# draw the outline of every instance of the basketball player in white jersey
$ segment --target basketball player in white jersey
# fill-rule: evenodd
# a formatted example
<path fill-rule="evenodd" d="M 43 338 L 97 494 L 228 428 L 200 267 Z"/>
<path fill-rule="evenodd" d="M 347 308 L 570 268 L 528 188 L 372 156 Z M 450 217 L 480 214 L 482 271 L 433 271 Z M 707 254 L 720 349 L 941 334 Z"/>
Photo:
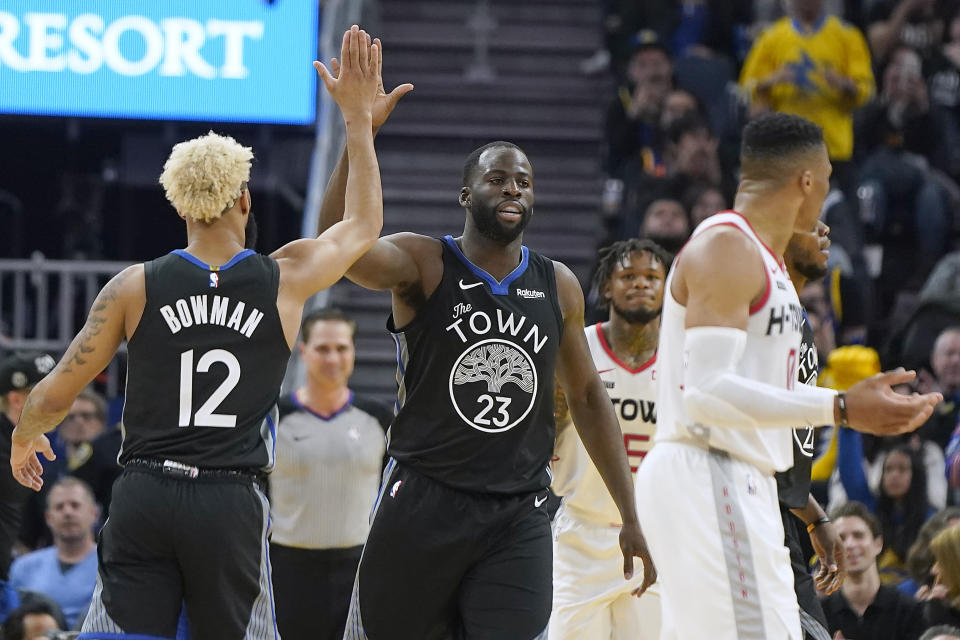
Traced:
<path fill-rule="evenodd" d="M 621 524 L 618 510 L 568 416 L 559 422 L 553 466 L 553 490 L 564 498 L 554 526 L 553 606 L 548 640 L 615 640 L 655 640 L 659 635 L 660 602 L 656 583 L 637 599 L 642 574 L 624 582 L 618 536 Z M 594 282 L 602 307 L 609 307 L 609 320 L 585 328 L 589 349 L 618 417 L 633 474 L 651 446 L 656 424 L 655 406 L 657 388 L 655 364 L 664 281 L 673 256 L 648 238 L 620 241 L 601 251 Z"/>
<path fill-rule="evenodd" d="M 842 392 L 796 384 L 803 312 L 781 259 L 793 231 L 813 231 L 829 186 L 830 164 L 820 128 L 801 117 L 779 113 L 758 117 L 744 128 L 741 152 L 741 180 L 733 211 L 717 214 L 702 223 L 676 258 L 665 286 L 658 355 L 658 421 L 654 447 L 644 460 L 637 477 L 638 513 L 659 574 L 662 606 L 662 639 L 677 640 L 801 640 L 801 627 L 773 473 L 793 466 L 791 426 L 839 424 L 882 436 L 909 431 L 924 423 L 941 395 L 897 395 L 890 386 L 912 379 L 915 373 L 901 370 L 880 374 Z"/>

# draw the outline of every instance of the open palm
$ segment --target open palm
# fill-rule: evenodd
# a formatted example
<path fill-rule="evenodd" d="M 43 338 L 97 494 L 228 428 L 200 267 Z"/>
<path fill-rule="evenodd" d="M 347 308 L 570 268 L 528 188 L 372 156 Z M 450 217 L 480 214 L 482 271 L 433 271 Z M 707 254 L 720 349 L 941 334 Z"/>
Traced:
<path fill-rule="evenodd" d="M 405 83 L 397 86 L 389 94 L 385 90 L 381 73 L 378 77 L 377 93 L 372 108 L 372 123 L 375 130 L 380 128 L 387 120 L 401 98 L 414 89 L 413 84 Z M 340 72 L 340 61 L 336 58 L 332 58 L 330 62 L 331 71 L 334 77 L 338 77 Z M 382 44 L 378 37 L 372 41 L 378 46 L 377 51 L 380 58 L 379 67 L 382 71 Z"/>

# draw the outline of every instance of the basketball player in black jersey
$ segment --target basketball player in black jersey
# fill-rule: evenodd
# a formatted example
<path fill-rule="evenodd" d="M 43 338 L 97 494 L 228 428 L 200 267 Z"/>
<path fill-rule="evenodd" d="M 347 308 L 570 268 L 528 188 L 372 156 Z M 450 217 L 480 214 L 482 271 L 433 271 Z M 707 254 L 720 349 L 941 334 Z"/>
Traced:
<path fill-rule="evenodd" d="M 109 520 L 102 530 L 99 548 L 99 581 L 80 638 L 174 638 L 182 606 L 195 639 L 277 639 L 267 552 L 268 504 L 258 485 L 258 475 L 272 466 L 278 392 L 306 299 L 337 281 L 351 264 L 374 244 L 382 225 L 382 201 L 378 167 L 371 134 L 371 112 L 381 65 L 378 48 L 355 26 L 344 35 L 340 78 L 336 79 L 315 62 L 326 87 L 343 110 L 352 165 L 348 179 L 345 218 L 315 239 L 298 239 L 266 257 L 245 248 L 245 229 L 252 214 L 247 182 L 253 153 L 230 138 L 211 134 L 175 146 L 160 178 L 169 200 L 186 223 L 187 247 L 155 260 L 131 266 L 112 279 L 99 294 L 86 323 L 58 365 L 30 395 L 13 439 L 11 466 L 17 481 L 38 491 L 42 484 L 38 451 L 53 459 L 45 434 L 62 421 L 77 394 L 107 365 L 125 337 L 128 341 L 128 372 L 124 413 L 125 436 L 119 462 L 126 467 L 114 488 Z"/>
<path fill-rule="evenodd" d="M 623 526 L 620 536 L 626 578 L 632 576 L 635 555 L 644 559 L 644 589 L 656 579 L 633 505 L 633 485 L 618 424 L 605 389 L 594 368 L 584 335 L 584 300 L 578 280 L 567 267 L 522 246 L 522 233 L 531 216 L 534 202 L 534 174 L 526 155 L 510 142 L 494 142 L 474 150 L 465 161 L 459 204 L 467 211 L 463 235 L 438 239 L 406 232 L 383 238 L 346 273 L 351 280 L 370 289 L 391 291 L 393 312 L 387 324 L 396 341 L 398 358 L 398 411 L 388 434 L 388 462 L 359 569 L 345 639 L 431 640 L 449 637 L 500 640 L 529 640 L 543 636 L 551 610 L 552 545 L 546 504 L 554 439 L 553 382 L 556 371 L 582 439 L 621 512 Z M 321 229 L 339 221 L 347 157 L 344 153 L 330 183 L 321 212 Z M 374 126 L 382 125 L 395 101 L 374 114 Z"/>
<path fill-rule="evenodd" d="M 830 595 L 841 586 L 845 575 L 845 559 L 842 543 L 825 512 L 810 493 L 811 473 L 814 450 L 814 426 L 794 427 L 793 434 L 794 466 L 790 469 L 776 474 L 777 488 L 785 534 L 785 546 L 789 550 L 794 577 L 794 585 L 800 609 L 801 626 L 805 637 L 810 640 L 830 640 L 826 617 L 820 604 L 817 588 Z M 809 232 L 794 232 L 784 253 L 784 263 L 798 295 L 807 282 L 823 279 L 827 272 L 827 250 L 830 245 L 828 226 L 821 221 L 816 230 Z M 804 313 L 799 358 L 798 380 L 801 384 L 816 385 L 819 365 L 813 330 Z M 816 576 L 809 575 L 804 539 L 808 535 L 812 547 L 821 560 Z"/>

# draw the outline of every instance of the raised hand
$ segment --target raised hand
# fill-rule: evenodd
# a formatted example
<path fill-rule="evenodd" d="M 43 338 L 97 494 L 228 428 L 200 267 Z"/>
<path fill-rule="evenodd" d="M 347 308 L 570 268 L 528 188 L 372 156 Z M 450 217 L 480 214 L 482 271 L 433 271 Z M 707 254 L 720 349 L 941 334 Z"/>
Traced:
<path fill-rule="evenodd" d="M 371 118 L 380 78 L 380 69 L 381 57 L 378 44 L 371 44 L 369 35 L 354 25 L 343 36 L 338 72 L 336 77 L 319 61 L 313 63 L 327 90 L 338 104 L 346 121 L 358 118 Z"/>
<path fill-rule="evenodd" d="M 378 81 L 377 93 L 372 110 L 372 122 L 374 130 L 378 130 L 386 121 L 401 98 L 414 89 L 414 85 L 409 83 L 403 83 L 394 88 L 389 94 L 385 92 L 382 77 L 382 65 L 383 57 L 382 44 L 379 38 L 375 38 L 373 42 L 377 47 L 380 65 L 380 74 Z M 332 58 L 330 62 L 331 70 L 335 78 L 340 75 L 340 61 L 336 58 Z"/>
<path fill-rule="evenodd" d="M 891 371 L 881 373 L 861 381 L 849 389 L 846 394 L 848 421 L 851 427 L 858 431 L 881 436 L 897 435 L 915 430 L 929 418 L 937 404 L 944 399 L 940 393 L 904 395 L 895 392 L 892 387 L 912 381 L 917 374 L 913 371 L 907 371 L 901 368 Z"/>

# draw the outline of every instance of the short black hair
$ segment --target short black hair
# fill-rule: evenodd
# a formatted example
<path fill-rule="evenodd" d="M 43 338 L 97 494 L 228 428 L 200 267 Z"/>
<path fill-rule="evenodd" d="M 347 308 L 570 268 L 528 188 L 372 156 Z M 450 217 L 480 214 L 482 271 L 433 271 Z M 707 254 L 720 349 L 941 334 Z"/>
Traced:
<path fill-rule="evenodd" d="M 340 309 L 335 307 L 327 307 L 309 313 L 302 319 L 300 335 L 301 341 L 305 343 L 308 341 L 310 332 L 315 324 L 320 321 L 338 321 L 346 324 L 350 327 L 351 335 L 351 339 L 355 337 L 357 326 L 356 322 Z"/>
<path fill-rule="evenodd" d="M 744 176 L 762 180 L 785 176 L 783 170 L 783 160 L 791 160 L 797 156 L 810 152 L 825 145 L 822 129 L 814 123 L 802 117 L 790 114 L 774 112 L 762 115 L 748 123 L 743 131 L 740 156 L 742 171 Z"/>
<path fill-rule="evenodd" d="M 604 248 L 600 249 L 597 269 L 593 279 L 593 285 L 597 294 L 597 307 L 601 309 L 607 309 L 610 303 L 603 297 L 603 292 L 617 266 L 622 264 L 629 259 L 632 254 L 647 252 L 663 266 L 665 274 L 669 271 L 673 259 L 673 255 L 654 241 L 647 238 L 630 238 L 630 239 L 618 241 Z"/>
<path fill-rule="evenodd" d="M 877 518 L 864 504 L 857 501 L 849 501 L 832 510 L 829 517 L 834 521 L 848 517 L 857 517 L 864 521 L 874 538 L 879 538 L 882 534 L 882 530 L 880 522 Z"/>
<path fill-rule="evenodd" d="M 685 114 L 671 123 L 666 131 L 667 138 L 672 143 L 677 145 L 684 135 L 701 131 L 706 131 L 709 135 L 713 135 L 708 122 L 701 114 L 696 111 L 692 111 Z"/>
<path fill-rule="evenodd" d="M 3 626 L 3 639 L 8 640 L 24 640 L 24 619 L 29 615 L 49 615 L 56 620 L 59 627 L 63 631 L 63 616 L 54 603 L 50 601 L 45 597 L 40 598 L 26 598 L 22 605 L 10 612 Z"/>
<path fill-rule="evenodd" d="M 487 150 L 493 148 L 505 148 L 514 149 L 526 156 L 526 154 L 520 147 L 513 143 L 501 140 L 488 143 L 473 150 L 467 157 L 463 167 L 462 180 L 463 186 L 468 186 L 472 173 L 479 163 L 480 156 Z"/>

